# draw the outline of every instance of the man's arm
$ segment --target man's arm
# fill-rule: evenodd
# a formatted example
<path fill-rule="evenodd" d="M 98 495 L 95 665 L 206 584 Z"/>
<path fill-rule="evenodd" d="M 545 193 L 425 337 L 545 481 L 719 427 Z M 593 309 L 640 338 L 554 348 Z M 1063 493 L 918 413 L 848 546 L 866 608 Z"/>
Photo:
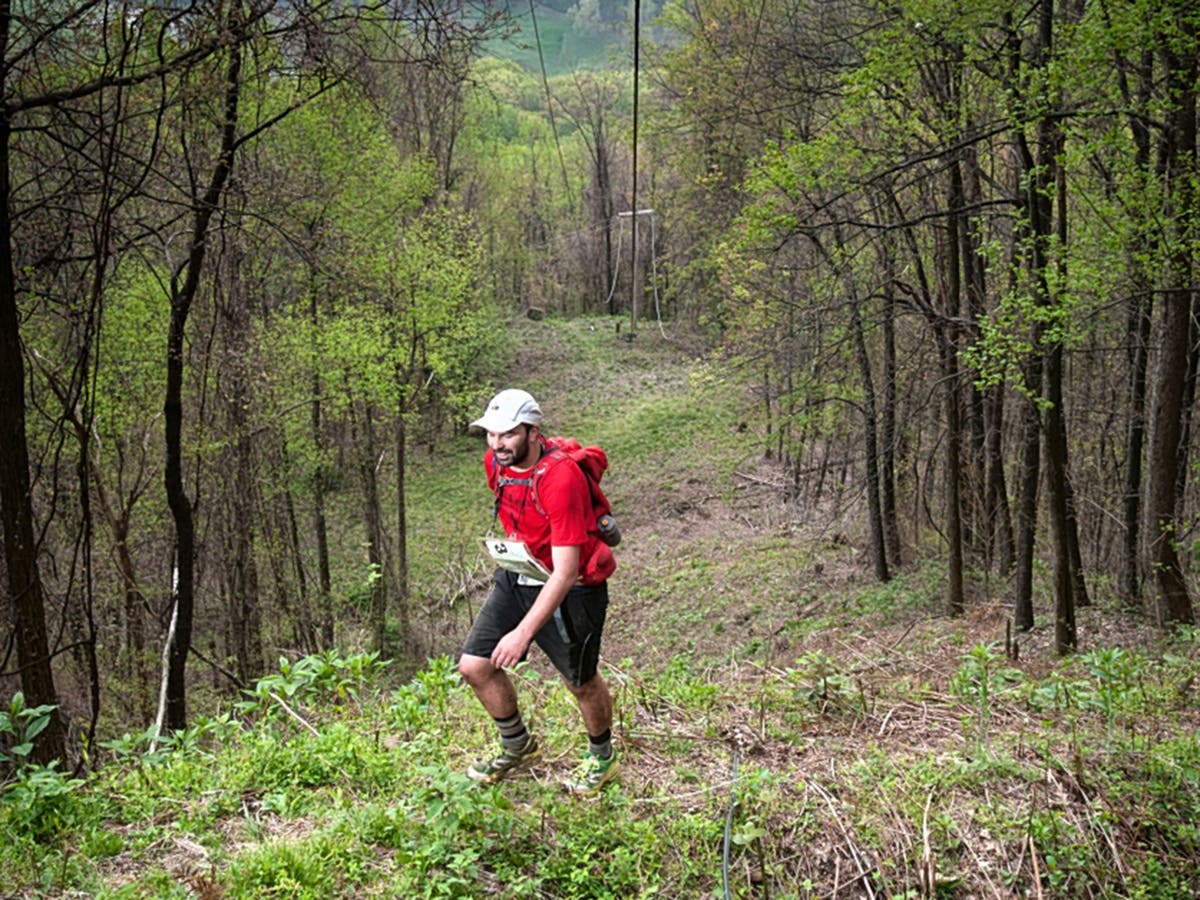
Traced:
<path fill-rule="evenodd" d="M 551 547 L 553 571 L 541 589 L 533 605 L 517 627 L 502 638 L 491 655 L 491 663 L 499 668 L 514 666 L 522 659 L 537 632 L 546 624 L 560 605 L 570 589 L 577 582 L 582 548 L 576 545 Z"/>

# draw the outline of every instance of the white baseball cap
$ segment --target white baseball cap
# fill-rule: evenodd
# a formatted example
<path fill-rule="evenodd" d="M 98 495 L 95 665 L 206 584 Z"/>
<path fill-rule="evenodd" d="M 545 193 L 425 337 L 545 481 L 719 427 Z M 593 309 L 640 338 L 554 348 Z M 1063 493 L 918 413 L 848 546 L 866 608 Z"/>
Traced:
<path fill-rule="evenodd" d="M 503 433 L 513 430 L 520 424 L 539 425 L 542 420 L 542 413 L 535 399 L 528 392 L 518 389 L 506 389 L 495 395 L 487 405 L 483 416 L 471 423 L 471 427 L 479 427 L 489 432 Z"/>

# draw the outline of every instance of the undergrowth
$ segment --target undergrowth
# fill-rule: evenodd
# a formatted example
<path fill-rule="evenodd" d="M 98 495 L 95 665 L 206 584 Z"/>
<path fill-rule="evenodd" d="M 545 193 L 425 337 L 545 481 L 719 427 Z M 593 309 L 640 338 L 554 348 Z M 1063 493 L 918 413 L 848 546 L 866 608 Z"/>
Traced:
<path fill-rule="evenodd" d="M 680 656 L 649 678 L 626 660 L 606 667 L 617 700 L 618 744 L 625 761 L 622 780 L 594 801 L 576 801 L 559 786 L 581 741 L 570 696 L 553 678 L 526 663 L 515 674 L 549 756 L 525 778 L 483 788 L 462 775 L 472 756 L 489 751 L 493 738 L 447 657 L 432 658 L 413 680 L 389 690 L 386 662 L 371 654 L 284 659 L 234 706 L 163 742 L 132 734 L 94 749 L 95 772 L 85 781 L 23 759 L 28 737 L 48 711 L 26 709 L 18 697 L 0 719 L 8 744 L 0 823 L 9 838 L 0 849 L 0 893 L 10 897 L 391 897 L 462 898 L 817 897 L 837 888 L 853 896 L 957 896 L 1178 897 L 1198 890 L 1200 758 L 1193 684 L 1200 668 L 1200 640 L 1187 631 L 1155 653 L 1109 648 L 1080 654 L 1036 677 L 1006 659 L 993 643 L 969 646 L 942 683 L 915 689 L 913 680 L 891 677 L 915 661 L 900 655 L 867 672 L 849 655 L 804 651 L 783 667 L 732 662 L 704 670 Z"/>

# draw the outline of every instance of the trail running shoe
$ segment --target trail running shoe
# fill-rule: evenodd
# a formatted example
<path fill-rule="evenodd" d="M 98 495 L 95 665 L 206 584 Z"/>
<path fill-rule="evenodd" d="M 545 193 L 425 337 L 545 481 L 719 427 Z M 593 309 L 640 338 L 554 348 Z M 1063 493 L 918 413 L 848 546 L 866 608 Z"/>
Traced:
<path fill-rule="evenodd" d="M 604 785 L 615 777 L 619 767 L 617 754 L 614 748 L 612 755 L 606 759 L 594 755 L 590 751 L 586 752 L 582 763 L 578 766 L 569 780 L 565 782 L 566 786 L 571 792 L 587 796 L 595 794 Z"/>
<path fill-rule="evenodd" d="M 522 750 L 516 751 L 501 747 L 499 754 L 491 759 L 473 763 L 467 770 L 468 778 L 486 784 L 494 783 L 505 777 L 511 772 L 528 764 L 540 755 L 540 749 L 535 738 L 531 734 Z"/>

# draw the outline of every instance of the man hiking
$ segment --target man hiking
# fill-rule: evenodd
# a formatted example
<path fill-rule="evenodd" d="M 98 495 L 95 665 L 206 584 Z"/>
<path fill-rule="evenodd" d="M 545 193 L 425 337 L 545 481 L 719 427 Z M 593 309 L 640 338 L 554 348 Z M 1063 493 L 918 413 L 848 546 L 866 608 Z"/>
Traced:
<path fill-rule="evenodd" d="M 506 538 L 493 553 L 499 565 L 494 574 L 492 590 L 468 634 L 459 663 L 459 671 L 498 726 L 500 746 L 495 757 L 470 765 L 467 775 L 486 784 L 495 782 L 539 756 L 539 745 L 522 720 L 513 683 L 505 670 L 525 659 L 531 642 L 538 645 L 557 669 L 577 702 L 589 740 L 584 760 L 566 785 L 572 792 L 594 794 L 617 773 L 617 758 L 612 741 L 612 698 L 606 682 L 597 670 L 601 635 L 607 608 L 607 579 L 616 566 L 611 552 L 597 531 L 591 488 L 581 466 L 541 434 L 542 413 L 535 399 L 524 390 L 508 389 L 491 398 L 482 417 L 470 424 L 486 431 L 485 469 L 496 496 L 496 516 Z M 512 553 L 536 560 L 513 568 L 505 568 Z"/>

